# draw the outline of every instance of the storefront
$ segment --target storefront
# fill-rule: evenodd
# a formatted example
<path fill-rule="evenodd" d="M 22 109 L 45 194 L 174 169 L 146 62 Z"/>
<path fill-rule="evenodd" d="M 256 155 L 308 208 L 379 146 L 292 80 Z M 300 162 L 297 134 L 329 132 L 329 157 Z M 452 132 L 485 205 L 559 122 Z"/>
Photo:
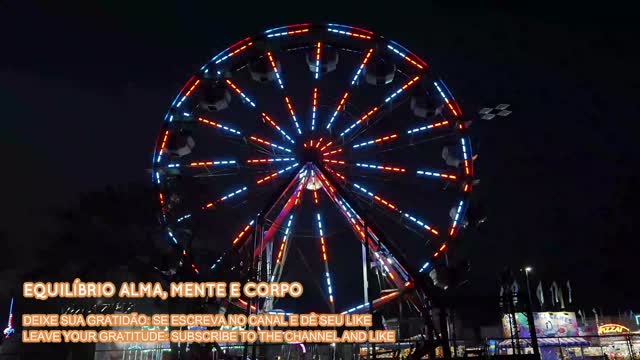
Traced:
<path fill-rule="evenodd" d="M 543 360 L 592 359 L 607 359 L 611 360 L 640 359 L 640 334 L 632 333 L 627 326 L 611 323 L 598 326 L 586 324 L 580 328 L 573 312 L 543 312 L 534 314 L 534 324 L 541 356 Z M 499 341 L 497 349 L 498 354 L 526 354 L 533 353 L 529 328 L 528 320 L 524 312 L 503 316 L 503 328 L 506 339 Z"/>

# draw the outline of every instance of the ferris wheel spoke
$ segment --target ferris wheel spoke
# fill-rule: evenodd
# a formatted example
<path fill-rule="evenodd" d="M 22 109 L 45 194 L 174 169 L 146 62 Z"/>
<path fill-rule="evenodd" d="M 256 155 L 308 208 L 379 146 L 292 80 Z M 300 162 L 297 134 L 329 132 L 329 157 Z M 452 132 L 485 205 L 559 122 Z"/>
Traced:
<path fill-rule="evenodd" d="M 266 112 L 259 112 L 260 116 L 264 122 L 269 125 L 272 129 L 276 131 L 288 141 L 293 144 L 295 143 L 292 137 L 281 128 Z M 250 107 L 255 109 L 257 107 L 255 102 L 247 95 L 234 83 L 229 79 L 225 79 L 226 84 L 234 91 L 240 96 L 244 103 L 250 105 Z"/>
<path fill-rule="evenodd" d="M 286 163 L 294 161 L 298 161 L 293 157 L 269 157 L 265 158 L 253 158 L 245 160 L 244 163 L 250 166 L 261 166 L 272 165 L 280 163 Z"/>
<path fill-rule="evenodd" d="M 422 266 L 418 272 L 423 272 L 429 269 L 437 259 L 441 255 L 448 251 L 448 246 L 451 240 L 462 225 L 464 225 L 464 215 L 465 207 L 467 206 L 464 199 L 461 199 L 452 209 L 451 224 L 448 232 L 449 238 L 444 240 L 438 245 L 437 250 L 434 251 L 430 257 Z"/>
<path fill-rule="evenodd" d="M 260 185 L 274 180 L 274 179 L 278 177 L 282 174 L 286 172 L 296 168 L 298 165 L 297 163 L 294 164 L 289 166 L 272 173 L 265 177 L 260 178 L 256 181 L 256 185 Z"/>
<path fill-rule="evenodd" d="M 253 234 L 254 229 L 255 219 L 251 219 L 247 224 L 234 238 L 232 241 L 232 246 L 236 247 L 240 247 L 245 240 L 252 234 Z"/>
<path fill-rule="evenodd" d="M 373 241 L 379 237 L 373 231 L 345 200 L 341 197 L 336 188 L 332 186 L 324 173 L 316 167 L 314 167 L 319 175 L 324 192 L 332 201 L 336 207 L 343 216 L 361 242 L 367 242 L 372 252 L 377 253 L 381 252 L 386 255 L 391 268 L 384 266 L 382 272 L 393 282 L 395 286 L 402 286 L 403 282 L 407 280 L 408 276 L 402 265 L 390 255 L 390 253 L 380 241 Z"/>
<path fill-rule="evenodd" d="M 320 211 L 316 209 L 316 217 L 318 233 L 319 241 L 320 239 L 321 256 L 324 263 L 326 284 L 329 301 L 331 305 L 331 311 L 335 313 L 335 301 L 333 293 L 333 289 L 331 279 L 331 274 L 329 269 L 327 252 L 328 253 L 326 241 L 325 239 L 323 227 L 322 218 L 320 214 Z"/>
<path fill-rule="evenodd" d="M 288 251 L 290 247 L 291 240 L 289 239 L 290 235 L 290 231 L 293 229 L 292 224 L 294 218 L 294 214 L 290 214 L 288 218 L 287 224 L 280 245 L 277 249 L 277 255 L 276 260 L 273 271 L 271 275 L 270 282 L 276 282 L 280 281 L 283 269 L 285 264 Z"/>
<path fill-rule="evenodd" d="M 378 193 L 374 193 L 362 186 L 356 183 L 350 183 L 356 191 L 363 194 L 373 201 L 368 204 L 378 204 L 386 210 L 391 212 L 397 221 L 399 217 L 405 219 L 415 224 L 432 235 L 438 236 L 440 234 L 438 230 L 432 226 L 428 225 L 425 221 L 420 220 L 409 213 L 400 209 L 397 205 L 386 199 Z"/>
<path fill-rule="evenodd" d="M 358 142 L 350 147 L 355 151 L 369 150 L 373 149 L 386 148 L 385 151 L 388 151 L 415 145 L 426 141 L 425 140 L 422 135 L 430 133 L 430 130 L 437 128 L 448 128 L 449 121 L 445 120 L 439 122 L 428 124 L 414 126 L 407 130 L 403 133 L 399 132 L 392 133 L 369 140 Z M 433 138 L 428 138 L 426 140 L 433 140 Z"/>
<path fill-rule="evenodd" d="M 288 220 L 278 252 L 272 275 L 270 281 L 273 282 L 279 282 L 285 265 L 289 249 L 291 245 L 290 235 L 293 231 L 292 223 L 294 219 L 295 207 L 300 206 L 300 197 L 304 188 L 305 188 L 306 180 L 303 176 L 299 182 L 293 194 L 287 201 L 285 207 L 292 202 L 294 208 L 289 216 Z"/>
<path fill-rule="evenodd" d="M 367 51 L 365 56 L 358 66 L 350 84 L 347 90 L 344 92 L 335 108 L 333 114 L 327 123 L 325 127 L 329 131 L 340 112 L 345 109 L 347 99 L 350 95 L 351 89 L 357 81 L 363 71 L 371 56 L 373 52 L 373 47 Z"/>
<path fill-rule="evenodd" d="M 223 195 L 208 203 L 202 206 L 203 210 L 216 208 L 218 205 L 226 201 L 227 201 L 233 197 L 235 197 L 242 193 L 246 193 L 248 191 L 248 187 L 246 186 L 239 186 L 227 192 Z"/>
<path fill-rule="evenodd" d="M 340 133 L 340 137 L 343 137 L 352 131 L 357 127 L 362 124 L 370 121 L 370 120 L 375 114 L 379 112 L 382 107 L 386 105 L 391 103 L 397 96 L 401 94 L 414 85 L 420 80 L 421 76 L 419 75 L 414 77 L 398 89 L 394 91 L 385 98 L 382 104 L 379 105 L 372 108 L 364 114 L 355 122 L 346 128 Z M 346 143 L 353 141 L 362 131 L 349 139 Z"/>
<path fill-rule="evenodd" d="M 242 135 L 240 131 L 221 123 L 208 119 L 202 117 L 198 117 L 198 123 L 204 124 L 212 127 L 216 128 L 226 135 L 231 135 L 240 136 Z"/>
<path fill-rule="evenodd" d="M 282 146 L 273 142 L 268 139 L 259 138 L 255 136 L 251 136 L 247 139 L 249 140 L 254 144 L 260 144 L 260 145 L 268 147 L 274 150 L 279 150 L 283 151 L 287 153 L 292 153 L 292 150 L 288 148 Z"/>
<path fill-rule="evenodd" d="M 273 128 L 277 131 L 288 141 L 293 144 L 295 144 L 295 141 L 267 114 L 263 112 L 261 115 L 263 119 L 266 123 L 270 124 L 272 128 Z"/>
<path fill-rule="evenodd" d="M 276 208 L 278 204 L 286 200 L 275 218 L 263 236 L 263 240 L 260 245 L 255 251 L 254 254 L 256 258 L 263 252 L 266 245 L 273 241 L 277 232 L 292 210 L 298 203 L 299 195 L 303 185 L 306 181 L 307 173 L 307 169 L 304 167 L 295 174 L 292 179 L 285 188 L 277 193 L 278 197 L 269 203 L 267 208 L 261 213 L 266 217 Z M 295 189 L 290 195 L 289 192 L 292 188 Z"/>

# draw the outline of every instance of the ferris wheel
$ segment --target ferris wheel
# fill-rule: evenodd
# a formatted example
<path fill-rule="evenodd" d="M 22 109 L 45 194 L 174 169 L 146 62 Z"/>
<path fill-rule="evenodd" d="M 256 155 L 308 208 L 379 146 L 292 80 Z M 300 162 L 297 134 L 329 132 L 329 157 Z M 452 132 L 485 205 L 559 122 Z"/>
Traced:
<path fill-rule="evenodd" d="M 241 40 L 215 56 L 187 81 L 174 100 L 162 124 L 154 152 L 152 177 L 158 192 L 161 220 L 170 243 L 180 256 L 180 263 L 202 279 L 233 270 L 237 276 L 263 281 L 302 281 L 311 310 L 347 313 L 369 312 L 395 301 L 406 301 L 419 307 L 421 296 L 426 296 L 422 280 L 444 256 L 463 227 L 474 182 L 473 155 L 466 122 L 453 95 L 425 61 L 396 42 L 362 28 L 333 24 L 298 24 L 271 29 Z M 241 299 L 232 305 L 253 311 L 272 311 L 301 306 L 300 302 L 282 300 L 282 306 L 271 299 L 259 303 Z"/>

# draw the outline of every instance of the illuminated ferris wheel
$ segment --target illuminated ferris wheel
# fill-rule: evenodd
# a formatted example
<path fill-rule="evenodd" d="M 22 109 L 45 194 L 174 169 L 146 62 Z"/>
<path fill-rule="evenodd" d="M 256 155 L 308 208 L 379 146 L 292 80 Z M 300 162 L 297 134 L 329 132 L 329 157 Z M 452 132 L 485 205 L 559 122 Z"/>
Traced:
<path fill-rule="evenodd" d="M 165 118 L 154 151 L 152 179 L 157 188 L 163 227 L 183 266 L 200 278 L 231 274 L 239 279 L 303 282 L 310 310 L 349 313 L 374 311 L 391 302 L 406 301 L 420 311 L 428 292 L 423 285 L 427 273 L 440 261 L 466 223 L 465 216 L 473 184 L 473 157 L 466 123 L 452 94 L 425 61 L 395 42 L 363 29 L 335 24 L 299 24 L 271 29 L 240 41 L 215 56 L 187 81 L 176 97 Z M 250 303 L 243 299 L 229 305 L 252 311 L 275 311 L 275 299 Z M 302 304 L 283 300 L 276 308 L 291 309 Z"/>

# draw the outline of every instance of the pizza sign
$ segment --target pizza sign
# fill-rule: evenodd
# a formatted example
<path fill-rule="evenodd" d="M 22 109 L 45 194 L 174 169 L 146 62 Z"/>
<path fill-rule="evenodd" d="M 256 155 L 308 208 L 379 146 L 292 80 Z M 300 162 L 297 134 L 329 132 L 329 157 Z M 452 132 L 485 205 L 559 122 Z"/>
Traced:
<path fill-rule="evenodd" d="M 598 334 L 601 335 L 613 335 L 620 334 L 629 333 L 629 329 L 626 327 L 622 325 L 616 324 L 606 324 L 598 327 Z"/>

